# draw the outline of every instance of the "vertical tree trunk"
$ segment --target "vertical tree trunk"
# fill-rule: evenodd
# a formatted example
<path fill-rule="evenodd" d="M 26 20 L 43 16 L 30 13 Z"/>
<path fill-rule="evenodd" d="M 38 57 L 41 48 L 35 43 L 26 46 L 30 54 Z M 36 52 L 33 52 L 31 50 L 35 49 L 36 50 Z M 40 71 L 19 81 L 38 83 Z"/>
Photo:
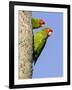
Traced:
<path fill-rule="evenodd" d="M 18 60 L 19 58 L 18 63 L 19 63 L 18 66 L 18 73 L 19 79 L 27 79 L 32 78 L 32 67 L 33 53 L 33 46 L 32 48 L 33 44 L 33 40 L 32 35 L 33 37 L 32 32 L 31 17 L 31 12 L 29 11 L 25 11 L 19 10 L 18 15 L 18 27 L 19 25 L 18 30 L 18 38 L 19 36 L 18 41 Z"/>

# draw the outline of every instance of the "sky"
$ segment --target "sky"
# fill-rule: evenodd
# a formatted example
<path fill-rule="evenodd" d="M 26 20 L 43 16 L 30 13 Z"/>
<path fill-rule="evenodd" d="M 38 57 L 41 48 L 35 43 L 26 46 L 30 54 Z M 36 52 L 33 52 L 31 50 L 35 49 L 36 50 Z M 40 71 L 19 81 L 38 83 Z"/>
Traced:
<path fill-rule="evenodd" d="M 52 37 L 51 35 L 47 40 L 46 44 L 43 50 L 36 63 L 34 67 L 33 65 L 33 73 L 32 78 L 46 78 L 50 77 L 48 78 L 53 77 L 62 77 L 63 75 L 63 13 L 59 12 L 34 12 L 33 10 L 32 15 L 32 17 L 36 18 L 40 18 L 44 20 L 45 22 L 45 26 L 38 29 L 36 29 L 33 31 L 34 35 L 37 31 L 41 30 L 46 27 L 50 27 L 53 31 Z"/>

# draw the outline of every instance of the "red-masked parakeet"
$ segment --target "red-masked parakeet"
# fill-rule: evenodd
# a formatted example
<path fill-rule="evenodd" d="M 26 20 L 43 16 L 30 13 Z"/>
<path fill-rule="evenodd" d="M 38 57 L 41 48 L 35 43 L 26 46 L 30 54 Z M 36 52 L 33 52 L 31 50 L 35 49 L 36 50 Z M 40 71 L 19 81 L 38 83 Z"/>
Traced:
<path fill-rule="evenodd" d="M 53 31 L 54 30 L 52 30 L 49 28 L 44 28 L 44 29 L 37 32 L 34 36 L 34 65 L 36 63 L 37 59 L 41 53 L 46 43 L 48 37 L 51 36 L 51 35 Z"/>
<path fill-rule="evenodd" d="M 41 19 L 37 18 L 32 18 L 32 29 L 40 28 L 40 27 L 44 26 L 45 22 Z"/>

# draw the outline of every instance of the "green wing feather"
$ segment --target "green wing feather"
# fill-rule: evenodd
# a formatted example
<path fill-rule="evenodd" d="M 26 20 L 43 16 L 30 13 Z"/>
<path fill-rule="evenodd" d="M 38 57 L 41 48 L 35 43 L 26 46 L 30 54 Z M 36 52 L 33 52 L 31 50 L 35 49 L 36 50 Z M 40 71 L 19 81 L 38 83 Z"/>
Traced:
<path fill-rule="evenodd" d="M 37 32 L 34 37 L 34 61 L 36 64 L 37 59 L 41 53 L 45 45 L 47 37 L 47 33 L 46 33 L 45 29 L 42 30 Z"/>
<path fill-rule="evenodd" d="M 41 44 L 40 42 L 39 44 L 40 48 L 39 46 L 34 52 L 34 64 L 35 64 L 42 51 L 45 45 L 46 41 L 47 40 L 42 40 Z"/>

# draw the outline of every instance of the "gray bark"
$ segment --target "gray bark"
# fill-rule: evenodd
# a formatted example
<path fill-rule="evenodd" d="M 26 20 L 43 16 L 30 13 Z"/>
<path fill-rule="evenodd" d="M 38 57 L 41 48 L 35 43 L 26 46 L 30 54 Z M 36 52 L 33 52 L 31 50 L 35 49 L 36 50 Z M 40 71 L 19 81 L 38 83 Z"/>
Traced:
<path fill-rule="evenodd" d="M 32 16 L 30 11 L 25 11 L 19 10 L 18 13 L 18 78 L 21 79 L 27 79 L 32 78 L 32 69 L 33 55 L 33 40 L 32 35 L 33 37 L 32 32 L 31 17 Z"/>

